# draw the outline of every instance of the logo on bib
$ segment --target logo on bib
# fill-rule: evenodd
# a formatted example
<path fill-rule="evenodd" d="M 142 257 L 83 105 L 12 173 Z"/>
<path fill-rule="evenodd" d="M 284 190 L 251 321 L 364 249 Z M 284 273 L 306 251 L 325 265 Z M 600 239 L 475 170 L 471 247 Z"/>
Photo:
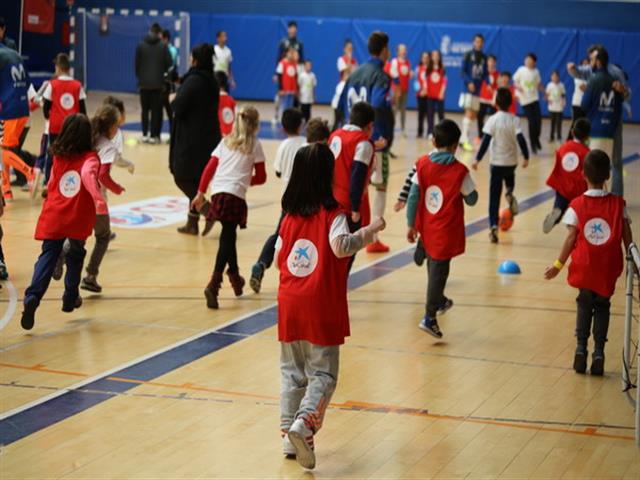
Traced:
<path fill-rule="evenodd" d="M 430 78 L 433 83 L 438 83 L 440 80 L 440 75 L 439 73 L 434 71 L 434 72 L 431 73 Z"/>
<path fill-rule="evenodd" d="M 78 194 L 80 190 L 81 186 L 81 179 L 79 174 L 76 170 L 72 170 L 63 174 L 59 182 L 59 189 L 62 195 L 67 198 L 71 198 Z"/>
<path fill-rule="evenodd" d="M 438 213 L 442 207 L 443 203 L 443 194 L 441 189 L 436 185 L 431 185 L 426 191 L 425 197 L 425 201 L 426 207 L 429 213 L 434 214 Z"/>
<path fill-rule="evenodd" d="M 584 227 L 584 236 L 590 244 L 597 246 L 602 245 L 608 241 L 611 235 L 611 230 L 609 224 L 603 218 L 593 218 L 586 223 Z"/>
<path fill-rule="evenodd" d="M 339 136 L 335 136 L 332 140 L 329 146 L 333 154 L 334 154 L 334 158 L 337 159 L 341 152 L 342 145 L 342 141 L 340 137 Z"/>
<path fill-rule="evenodd" d="M 233 123 L 234 119 L 234 112 L 231 108 L 227 107 L 224 107 L 222 111 L 222 117 L 223 121 L 225 124 L 229 124 Z"/>
<path fill-rule="evenodd" d="M 573 172 L 578 167 L 579 163 L 579 158 L 577 154 L 573 152 L 569 152 L 563 156 L 561 161 L 563 169 L 568 172 Z"/>
<path fill-rule="evenodd" d="M 312 274 L 316 269 L 318 261 L 318 252 L 316 246 L 310 240 L 304 239 L 300 239 L 295 242 L 287 260 L 287 265 L 290 272 L 296 277 L 303 278 Z"/>
<path fill-rule="evenodd" d="M 64 93 L 60 98 L 60 103 L 62 107 L 66 110 L 68 110 L 72 109 L 75 103 L 74 96 L 69 93 Z"/>
<path fill-rule="evenodd" d="M 286 72 L 289 77 L 294 77 L 296 74 L 296 69 L 295 67 L 290 65 L 290 66 L 287 67 L 287 71 Z"/>
<path fill-rule="evenodd" d="M 400 69 L 400 71 L 401 75 L 405 76 L 409 74 L 409 69 L 407 65 L 402 65 Z"/>

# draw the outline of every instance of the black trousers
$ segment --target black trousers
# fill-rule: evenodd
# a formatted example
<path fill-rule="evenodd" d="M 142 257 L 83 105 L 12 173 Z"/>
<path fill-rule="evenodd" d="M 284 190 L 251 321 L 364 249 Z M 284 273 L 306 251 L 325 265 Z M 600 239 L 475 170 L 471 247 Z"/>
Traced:
<path fill-rule="evenodd" d="M 169 98 L 169 97 L 173 90 L 172 85 L 173 84 L 167 83 L 165 85 L 165 89 L 163 93 L 163 108 L 166 113 L 167 117 L 169 121 L 169 132 L 171 132 L 171 128 L 173 121 L 173 112 Z M 162 126 L 160 130 L 162 130 Z"/>
<path fill-rule="evenodd" d="M 229 222 L 222 222 L 222 230 L 219 241 L 219 245 L 214 270 L 215 273 L 223 273 L 227 264 L 229 273 L 238 273 L 239 269 L 238 266 L 236 245 L 238 224 Z"/>
<path fill-rule="evenodd" d="M 576 330 L 577 344 L 586 348 L 591 329 L 592 330 L 595 344 L 595 350 L 602 352 L 607 338 L 609 324 L 610 310 L 610 298 L 604 297 L 590 290 L 584 289 L 580 289 L 576 299 L 577 307 L 577 317 Z"/>
<path fill-rule="evenodd" d="M 199 181 L 193 180 L 184 180 L 173 178 L 176 185 L 188 198 L 190 203 L 196 196 L 198 192 L 199 185 Z M 190 208 L 190 213 L 195 215 L 199 215 L 198 211 Z"/>
<path fill-rule="evenodd" d="M 263 264 L 266 270 L 270 267 L 273 262 L 275 253 L 275 247 L 279 234 L 279 232 L 282 221 L 286 215 L 283 210 L 279 219 L 276 230 L 273 234 L 269 236 L 264 245 L 259 257 L 258 262 Z"/>
<path fill-rule="evenodd" d="M 417 96 L 418 114 L 418 130 L 417 134 L 420 138 L 424 132 L 424 123 L 426 119 L 428 107 L 427 106 L 428 101 L 427 97 L 423 97 Z"/>
<path fill-rule="evenodd" d="M 140 99 L 142 111 L 142 116 L 141 120 L 143 136 L 147 136 L 147 134 L 155 138 L 160 138 L 163 116 L 163 88 L 158 89 L 140 89 Z"/>
<path fill-rule="evenodd" d="M 437 112 L 438 117 L 438 121 L 442 121 L 444 118 L 444 101 L 430 98 L 427 98 L 427 112 L 428 134 L 433 134 L 434 125 L 434 116 Z"/>
<path fill-rule="evenodd" d="M 334 121 L 332 129 L 332 132 L 340 128 L 344 125 L 344 116 L 343 112 L 339 109 L 334 109 Z"/>
<path fill-rule="evenodd" d="M 53 160 L 53 155 L 47 151 L 45 158 L 44 172 L 45 176 L 44 180 L 45 182 L 45 186 L 47 185 L 49 180 L 52 168 Z M 48 141 L 49 149 L 53 145 L 58 138 L 59 134 L 51 134 L 51 132 L 48 136 Z"/>
<path fill-rule="evenodd" d="M 427 263 L 428 281 L 426 301 L 426 314 L 430 319 L 435 319 L 437 314 L 437 310 L 442 307 L 446 300 L 444 293 L 450 270 L 450 259 L 444 260 L 436 260 L 427 256 Z"/>
<path fill-rule="evenodd" d="M 479 136 L 482 137 L 482 131 L 486 117 L 491 115 L 495 113 L 496 109 L 490 104 L 484 103 L 480 103 L 480 107 L 478 112 L 477 121 Z"/>
<path fill-rule="evenodd" d="M 531 148 L 537 150 L 542 148 L 540 143 L 541 125 L 542 120 L 540 106 L 538 101 L 523 106 L 524 113 L 528 121 L 529 137 Z"/>
<path fill-rule="evenodd" d="M 579 106 L 572 106 L 572 121 L 570 130 L 569 130 L 567 139 L 569 140 L 573 138 L 572 131 L 574 125 L 576 121 L 580 118 L 585 118 L 586 114 L 583 109 Z"/>
<path fill-rule="evenodd" d="M 551 142 L 555 139 L 560 140 L 562 139 L 562 112 L 550 112 L 551 125 L 550 138 Z"/>
<path fill-rule="evenodd" d="M 490 227 L 498 227 L 500 201 L 502 193 L 503 181 L 508 193 L 512 193 L 515 186 L 515 166 L 503 166 L 491 165 L 490 170 L 490 187 L 489 210 Z"/>
<path fill-rule="evenodd" d="M 300 106 L 303 117 L 305 121 L 305 123 L 308 123 L 311 117 L 311 114 L 312 104 L 309 104 L 301 103 Z"/>

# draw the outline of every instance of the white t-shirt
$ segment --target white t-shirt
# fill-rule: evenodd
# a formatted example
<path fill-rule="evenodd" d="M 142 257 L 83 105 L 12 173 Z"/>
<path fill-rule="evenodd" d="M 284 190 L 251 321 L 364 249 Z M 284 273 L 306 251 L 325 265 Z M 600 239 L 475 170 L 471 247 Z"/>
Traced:
<path fill-rule="evenodd" d="M 230 65 L 233 59 L 231 51 L 228 46 L 220 47 L 217 43 L 214 47 L 214 71 L 221 71 L 229 75 Z"/>
<path fill-rule="evenodd" d="M 298 78 L 299 90 L 299 99 L 301 104 L 314 104 L 314 90 L 317 84 L 317 80 L 315 74 L 312 72 L 307 72 L 303 70 L 299 74 Z"/>
<path fill-rule="evenodd" d="M 334 96 L 331 103 L 331 107 L 334 109 L 338 109 L 339 101 L 346 83 L 346 81 L 342 80 L 337 84 L 335 91 Z"/>
<path fill-rule="evenodd" d="M 516 90 L 516 94 L 521 105 L 524 106 L 539 100 L 538 88 L 541 82 L 540 74 L 537 68 L 530 69 L 525 66 L 521 66 L 517 70 L 513 77 L 514 83 L 519 88 Z"/>
<path fill-rule="evenodd" d="M 281 179 L 283 183 L 283 191 L 286 189 L 292 173 L 295 156 L 299 149 L 306 144 L 306 138 L 302 136 L 293 136 L 295 137 L 290 137 L 281 142 L 277 150 L 274 162 L 274 169 L 281 174 Z"/>
<path fill-rule="evenodd" d="M 516 166 L 518 161 L 518 148 L 517 135 L 522 133 L 519 119 L 511 113 L 499 111 L 489 117 L 484 126 L 483 132 L 491 136 L 490 152 L 491 156 L 490 161 L 491 165 L 504 166 Z"/>
<path fill-rule="evenodd" d="M 572 97 L 572 106 L 581 107 L 582 99 L 584 95 L 584 91 L 580 88 L 582 85 L 587 86 L 587 81 L 582 79 L 574 78 L 574 91 Z"/>
<path fill-rule="evenodd" d="M 95 147 L 101 164 L 113 164 L 116 159 L 118 155 L 117 145 L 114 143 L 115 137 L 111 140 L 103 136 L 98 139 Z"/>
<path fill-rule="evenodd" d="M 548 108 L 550 112 L 561 112 L 564 110 L 565 102 L 566 91 L 563 83 L 559 82 L 557 83 L 549 82 L 546 87 L 546 92 L 548 100 Z"/>
<path fill-rule="evenodd" d="M 111 140 L 112 142 L 115 146 L 118 154 L 121 155 L 123 154 L 123 150 L 124 142 L 122 130 L 119 128 L 117 132 L 115 137 Z"/>
<path fill-rule="evenodd" d="M 227 147 L 224 140 L 221 141 L 211 155 L 216 156 L 219 160 L 218 166 L 211 184 L 212 194 L 221 193 L 229 193 L 245 200 L 247 188 L 249 188 L 255 164 L 261 163 L 265 163 L 265 157 L 260 141 L 256 139 L 253 152 L 247 155 L 237 150 L 232 150 Z"/>

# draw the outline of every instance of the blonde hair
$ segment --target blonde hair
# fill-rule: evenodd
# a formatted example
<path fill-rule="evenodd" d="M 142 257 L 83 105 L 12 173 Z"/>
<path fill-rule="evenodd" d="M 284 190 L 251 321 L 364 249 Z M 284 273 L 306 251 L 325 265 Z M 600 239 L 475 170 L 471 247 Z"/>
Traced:
<path fill-rule="evenodd" d="M 250 154 L 253 152 L 257 134 L 259 127 L 259 114 L 256 108 L 252 106 L 244 106 L 239 109 L 236 115 L 233 126 L 232 131 L 224 140 L 227 147 L 232 150 L 237 150 L 245 154 Z"/>

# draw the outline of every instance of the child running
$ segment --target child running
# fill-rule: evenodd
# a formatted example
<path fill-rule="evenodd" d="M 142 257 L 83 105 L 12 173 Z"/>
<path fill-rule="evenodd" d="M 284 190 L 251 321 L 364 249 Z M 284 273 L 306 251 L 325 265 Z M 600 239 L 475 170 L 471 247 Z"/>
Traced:
<path fill-rule="evenodd" d="M 24 308 L 21 319 L 21 325 L 26 330 L 33 329 L 36 311 L 49 285 L 55 265 L 62 252 L 65 239 L 69 241 L 69 250 L 66 254 L 66 265 L 65 288 L 62 300 L 62 311 L 71 312 L 82 305 L 82 300 L 79 294 L 79 287 L 85 253 L 84 244 L 93 229 L 97 213 L 102 214 L 107 213 L 107 207 L 101 194 L 98 179 L 100 164 L 98 157 L 93 150 L 90 120 L 84 114 L 73 114 L 65 119 L 59 136 L 50 149 L 54 157 L 53 167 L 48 187 L 48 197 L 44 204 L 36 227 L 35 238 L 42 241 L 42 252 L 35 264 L 33 278 L 24 295 Z"/>
<path fill-rule="evenodd" d="M 296 154 L 292 174 L 282 200 L 282 208 L 285 213 L 276 247 L 277 263 L 281 275 L 278 293 L 278 337 L 281 347 L 280 361 L 281 379 L 281 428 L 283 439 L 283 453 L 288 456 L 294 455 L 301 466 L 308 469 L 315 468 L 314 435 L 321 429 L 325 413 L 337 384 L 340 346 L 350 334 L 347 294 L 347 275 L 350 263 L 349 257 L 372 241 L 374 234 L 385 227 L 384 220 L 377 218 L 369 225 L 351 234 L 348 223 L 349 212 L 342 209 L 333 195 L 334 156 L 326 145 L 318 143 L 301 148 Z"/>
<path fill-rule="evenodd" d="M 476 171 L 479 163 L 489 147 L 491 152 L 489 214 L 490 228 L 490 239 L 492 243 L 498 243 L 498 227 L 500 200 L 504 181 L 507 190 L 505 196 L 509 205 L 512 215 L 516 215 L 518 211 L 518 204 L 514 194 L 515 182 L 515 172 L 518 162 L 518 145 L 524 158 L 522 167 L 527 169 L 529 156 L 528 148 L 520 127 L 519 119 L 508 111 L 512 102 L 511 92 L 505 88 L 499 88 L 496 95 L 496 104 L 499 110 L 487 120 L 483 130 L 483 139 L 472 168 Z"/>
<path fill-rule="evenodd" d="M 556 277 L 571 255 L 567 281 L 572 287 L 578 288 L 576 329 L 577 345 L 574 358 L 573 368 L 578 373 L 585 373 L 587 368 L 588 340 L 592 331 L 595 343 L 590 370 L 591 375 L 601 376 L 604 372 L 605 355 L 604 350 L 610 319 L 610 299 L 614 292 L 616 282 L 623 270 L 623 259 L 621 243 L 623 243 L 627 251 L 635 250 L 637 257 L 637 248 L 632 242 L 632 235 L 623 198 L 613 195 L 605 190 L 605 182 L 610 178 L 610 161 L 608 155 L 600 150 L 591 150 L 584 160 L 584 175 L 588 184 L 588 190 L 583 194 L 572 201 L 562 221 L 567 225 L 568 233 L 559 256 L 545 272 L 545 278 L 549 280 Z"/>
<path fill-rule="evenodd" d="M 443 338 L 437 320 L 437 313 L 443 314 L 453 306 L 453 301 L 444 295 L 450 268 L 451 259 L 465 252 L 464 203 L 474 206 L 478 198 L 474 183 L 467 167 L 455 158 L 461 134 L 459 127 L 453 120 L 443 120 L 434 129 L 434 143 L 437 150 L 419 159 L 416 166 L 417 172 L 414 178 L 407 204 L 408 239 L 410 243 L 414 243 L 419 235 L 422 240 L 427 256 L 428 284 L 427 291 L 426 314 L 418 327 L 437 338 Z"/>
<path fill-rule="evenodd" d="M 260 185 L 266 182 L 265 158 L 261 144 L 257 137 L 259 126 L 259 113 L 253 106 L 246 106 L 238 110 L 232 132 L 220 142 L 214 151 L 201 177 L 198 193 L 192 202 L 191 207 L 199 211 L 206 201 L 205 194 L 210 184 L 212 193 L 207 219 L 214 222 L 220 220 L 222 227 L 214 270 L 210 280 L 204 291 L 207 308 L 219 309 L 218 294 L 222 284 L 225 269 L 236 297 L 242 296 L 245 281 L 239 272 L 236 245 L 238 227 L 245 229 L 247 224 L 248 208 L 245 198 L 248 187 L 255 185 Z"/>
<path fill-rule="evenodd" d="M 554 167 L 546 182 L 555 192 L 555 198 L 552 211 L 546 216 L 543 225 L 543 233 L 549 233 L 562 217 L 573 199 L 583 194 L 587 189 L 587 184 L 584 177 L 583 170 L 584 159 L 589 152 L 588 142 L 591 128 L 590 122 L 585 118 L 578 118 L 573 126 L 571 134 L 572 139 L 568 140 L 556 150 L 555 163 Z"/>

